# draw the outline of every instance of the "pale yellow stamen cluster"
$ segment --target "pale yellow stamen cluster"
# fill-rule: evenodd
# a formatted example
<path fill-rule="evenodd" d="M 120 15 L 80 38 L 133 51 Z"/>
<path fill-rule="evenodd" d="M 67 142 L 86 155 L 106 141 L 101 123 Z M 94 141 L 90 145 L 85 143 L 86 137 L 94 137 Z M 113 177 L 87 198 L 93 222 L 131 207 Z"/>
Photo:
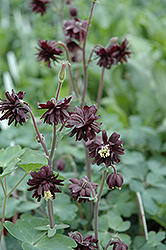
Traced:
<path fill-rule="evenodd" d="M 105 158 L 109 156 L 110 156 L 110 151 L 109 147 L 108 149 L 109 145 L 108 143 L 107 145 L 103 146 L 102 147 L 98 152 L 99 153 L 101 157 Z"/>
<path fill-rule="evenodd" d="M 52 198 L 53 196 L 50 191 L 44 191 L 44 197 L 46 201 L 54 199 Z"/>

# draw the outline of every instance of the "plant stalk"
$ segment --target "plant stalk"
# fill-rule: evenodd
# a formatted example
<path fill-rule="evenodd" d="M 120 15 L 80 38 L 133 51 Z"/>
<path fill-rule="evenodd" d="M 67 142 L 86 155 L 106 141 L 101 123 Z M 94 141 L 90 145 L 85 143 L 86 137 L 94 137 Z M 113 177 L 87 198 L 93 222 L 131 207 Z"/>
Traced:
<path fill-rule="evenodd" d="M 35 130 L 37 134 L 41 144 L 45 152 L 47 158 L 49 158 L 49 154 L 46 146 L 44 141 L 42 139 L 37 126 L 33 113 L 31 110 L 31 108 L 27 105 L 25 105 L 24 103 L 22 104 L 26 107 L 30 114 L 34 125 Z"/>
<path fill-rule="evenodd" d="M 101 77 L 100 82 L 100 83 L 98 91 L 97 104 L 97 109 L 98 109 L 100 105 L 100 101 L 102 96 L 103 86 L 104 74 L 105 70 L 103 66 L 102 69 Z"/>
<path fill-rule="evenodd" d="M 86 57 L 85 53 L 86 43 L 86 42 L 89 29 L 92 18 L 92 16 L 94 8 L 96 1 L 97 0 L 94 0 L 92 4 L 92 5 L 89 18 L 86 31 L 84 38 L 83 47 L 83 66 L 84 82 L 83 94 L 82 96 L 81 109 L 84 105 L 86 92 L 87 90 L 87 84 L 88 86 L 87 80 L 88 82 L 87 73 Z"/>
<path fill-rule="evenodd" d="M 52 164 L 52 160 L 54 153 L 56 142 L 56 125 L 54 125 L 53 128 L 53 134 L 52 145 L 51 150 L 48 161 L 48 164 L 51 168 Z"/>
<path fill-rule="evenodd" d="M 49 219 L 49 223 L 51 230 L 54 226 L 54 217 L 53 208 L 53 204 L 52 200 L 48 199 L 47 202 L 48 215 Z"/>
<path fill-rule="evenodd" d="M 97 198 L 98 199 L 96 203 L 95 202 L 94 213 L 94 226 L 95 238 L 97 241 L 97 250 L 100 250 L 99 244 L 98 233 L 98 210 L 99 204 L 103 189 L 106 176 L 107 170 L 104 170 L 103 174 L 100 188 Z"/>

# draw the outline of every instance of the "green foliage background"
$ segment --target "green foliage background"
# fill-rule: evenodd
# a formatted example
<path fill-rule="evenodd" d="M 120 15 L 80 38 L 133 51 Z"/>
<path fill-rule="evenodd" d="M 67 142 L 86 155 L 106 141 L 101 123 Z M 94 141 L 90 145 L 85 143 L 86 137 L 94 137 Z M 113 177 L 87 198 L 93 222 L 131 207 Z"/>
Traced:
<path fill-rule="evenodd" d="M 87 57 L 94 45 L 99 44 L 105 46 L 111 37 L 119 37 L 120 41 L 126 37 L 133 52 L 127 64 L 115 66 L 110 70 L 105 71 L 103 96 L 99 112 L 102 122 L 102 129 L 106 129 L 109 135 L 115 131 L 121 134 L 126 154 L 122 158 L 122 162 L 117 169 L 124 175 L 125 183 L 121 191 L 117 190 L 109 191 L 105 188 L 103 197 L 101 201 L 99 223 L 101 244 L 105 246 L 111 235 L 119 230 L 119 235 L 133 250 L 159 250 L 166 249 L 164 243 L 166 224 L 166 112 L 166 18 L 165 12 L 166 8 L 166 0 L 122 0 L 102 0 L 95 7 L 87 43 Z M 38 120 L 41 113 L 37 108 L 37 102 L 45 102 L 52 97 L 56 90 L 58 80 L 57 75 L 60 68 L 60 63 L 50 69 L 41 66 L 36 60 L 36 54 L 37 39 L 40 38 L 48 41 L 52 39 L 56 41 L 63 40 L 63 37 L 58 15 L 53 9 L 48 9 L 47 13 L 42 17 L 31 12 L 29 1 L 15 0 L 1 0 L 0 23 L 0 97 L 4 99 L 5 86 L 12 82 L 17 91 L 22 90 L 26 92 L 25 99 L 31 106 Z M 55 199 L 55 219 L 71 225 L 71 230 L 80 230 L 83 234 L 92 229 L 88 226 L 88 218 L 80 218 L 78 207 L 76 203 L 71 202 L 67 186 L 69 178 L 73 177 L 73 164 L 76 163 L 80 178 L 86 174 L 83 147 L 81 143 L 76 143 L 65 135 L 58 145 L 55 160 L 65 154 L 71 155 L 66 159 L 66 168 L 63 174 L 66 178 L 63 196 L 57 195 L 58 207 Z M 30 121 L 23 127 L 12 127 L 5 129 L 1 126 L 0 137 L 0 147 L 5 148 L 13 145 L 40 150 L 40 145 L 36 143 L 34 130 Z M 26 181 L 17 187 L 21 197 L 18 201 L 11 196 L 8 200 L 8 207 L 13 208 L 7 210 L 6 218 L 11 218 L 16 212 L 42 214 L 45 205 L 33 201 L 27 193 Z M 101 71 L 94 60 L 90 65 L 88 71 L 89 75 L 87 104 L 92 104 L 96 102 L 97 92 Z M 143 201 L 149 234 L 149 241 L 144 240 L 143 231 L 139 218 L 139 213 L 136 192 L 140 192 Z M 79 10 L 79 19 L 86 19 L 91 7 L 91 1 L 80 0 L 75 3 Z M 12 189 L 12 181 L 19 179 L 23 172 L 21 165 L 17 169 L 17 175 L 11 177 L 10 173 L 11 165 L 10 161 L 6 163 L 8 179 Z M 46 140 L 48 146 L 50 145 L 51 135 L 51 127 L 39 123 L 41 132 L 47 135 Z M 32 161 L 31 154 L 27 148 L 21 158 L 22 162 L 37 163 L 44 163 L 37 160 Z M 97 166 L 92 166 L 92 181 L 100 182 L 101 175 Z M 17 249 L 21 249 L 20 244 L 8 235 L 6 239 L 9 250 L 13 249 L 10 243 L 17 244 Z M 69 94 L 68 81 L 66 78 L 61 93 L 61 98 Z M 68 7 L 65 5 L 64 16 L 68 17 Z M 88 211 L 88 207 L 85 203 L 82 208 L 83 212 Z M 75 75 L 76 67 L 74 63 L 72 67 Z M 0 164 L 4 167 L 3 156 Z M 3 155 L 5 149 L 1 149 L 0 153 Z M 3 200 L 2 192 L 0 192 L 0 199 Z M 61 5 L 59 0 L 56 4 Z"/>

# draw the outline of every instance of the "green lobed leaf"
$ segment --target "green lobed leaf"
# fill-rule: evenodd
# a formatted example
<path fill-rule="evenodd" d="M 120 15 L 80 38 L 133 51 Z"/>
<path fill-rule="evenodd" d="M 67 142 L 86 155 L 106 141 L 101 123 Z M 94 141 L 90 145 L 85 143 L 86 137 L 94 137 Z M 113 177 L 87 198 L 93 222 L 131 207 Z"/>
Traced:
<path fill-rule="evenodd" d="M 39 169 L 43 166 L 42 165 L 41 163 L 19 163 L 18 165 L 23 169 L 29 173 L 29 172 L 37 170 L 41 170 Z"/>
<path fill-rule="evenodd" d="M 5 167 L 9 166 L 9 164 L 11 169 L 16 163 L 20 161 L 19 157 L 23 154 L 25 150 L 20 147 L 21 146 L 16 145 L 16 146 L 5 148 L 7 149 L 1 149 L 0 152 L 0 166 Z"/>
<path fill-rule="evenodd" d="M 44 164 L 42 165 L 47 164 L 47 160 L 45 154 L 44 155 L 43 151 L 35 150 L 31 150 L 30 148 L 26 148 L 24 149 L 25 151 L 21 158 L 21 162 L 24 163 L 29 164 L 27 163 L 31 163 Z"/>
<path fill-rule="evenodd" d="M 108 211 L 107 214 L 103 215 L 107 218 L 108 222 L 109 228 L 113 229 L 114 231 L 121 232 L 125 231 L 129 229 L 131 224 L 130 221 L 123 221 L 123 220 L 120 215 L 116 214 L 111 211 Z"/>
<path fill-rule="evenodd" d="M 75 203 L 71 203 L 70 198 L 68 195 L 62 193 L 60 194 L 57 193 L 56 195 L 56 199 L 54 200 L 53 201 L 54 214 L 59 217 L 62 222 L 66 221 L 66 220 L 70 221 L 74 219 L 76 217 L 76 213 L 78 210 L 78 208 Z"/>
<path fill-rule="evenodd" d="M 37 243 L 35 246 L 41 250 L 51 250 L 56 248 L 58 250 L 73 250 L 73 248 L 77 246 L 76 242 L 72 239 L 64 235 L 57 234 L 50 238 L 46 237 L 45 237 L 38 242 Z M 24 249 L 27 250 L 29 249 Z"/>
<path fill-rule="evenodd" d="M 13 169 L 6 167 L 8 168 L 5 168 L 3 172 L 2 173 L 1 175 L 0 173 L 0 179 L 10 174 L 15 170 L 18 168 L 16 167 L 11 168 Z"/>
<path fill-rule="evenodd" d="M 10 222 L 5 222 L 5 228 L 16 238 L 22 241 L 23 242 L 32 243 L 30 244 L 35 244 L 39 239 L 45 235 L 45 232 L 36 230 L 35 227 L 37 226 L 41 226 L 44 224 L 48 224 L 48 220 L 46 219 L 35 217 L 27 215 L 23 215 L 20 217 L 22 218 L 17 221 L 17 225 L 14 224 Z"/>
<path fill-rule="evenodd" d="M 157 233 L 153 231 L 151 231 L 148 233 L 149 239 L 148 240 L 148 244 L 152 245 L 153 246 L 157 246 L 161 241 L 165 239 L 165 232 L 159 232 Z"/>
<path fill-rule="evenodd" d="M 39 207 L 40 207 L 43 202 L 43 200 L 39 201 L 41 202 L 31 201 L 24 201 L 20 203 L 17 207 L 17 211 L 22 212 L 20 213 L 27 211 L 33 210 L 38 208 Z"/>

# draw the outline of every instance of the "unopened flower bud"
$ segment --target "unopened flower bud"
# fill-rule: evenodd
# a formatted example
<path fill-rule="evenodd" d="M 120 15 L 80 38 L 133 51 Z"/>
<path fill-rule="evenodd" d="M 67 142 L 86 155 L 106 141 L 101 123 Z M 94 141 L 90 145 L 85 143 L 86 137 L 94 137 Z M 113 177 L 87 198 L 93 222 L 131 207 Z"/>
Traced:
<path fill-rule="evenodd" d="M 121 174 L 116 172 L 117 173 L 112 172 L 114 173 L 109 174 L 106 181 L 110 189 L 114 189 L 116 187 L 120 189 L 121 189 L 123 182 L 123 178 Z"/>
<path fill-rule="evenodd" d="M 62 62 L 62 66 L 59 72 L 58 78 L 59 76 L 59 82 L 62 83 L 64 82 L 66 75 L 66 66 L 71 64 L 67 61 L 65 62 L 66 63 Z"/>
<path fill-rule="evenodd" d="M 71 7 L 69 11 L 70 11 L 70 15 L 73 17 L 76 17 L 78 13 L 77 9 L 75 7 Z"/>
<path fill-rule="evenodd" d="M 72 1 L 68 0 L 66 1 L 66 5 L 70 5 L 72 3 L 70 2 Z"/>
<path fill-rule="evenodd" d="M 54 168 L 60 170 L 58 171 L 63 171 L 65 167 L 65 161 L 63 159 L 58 159 L 60 160 L 56 160 L 54 163 Z"/>

